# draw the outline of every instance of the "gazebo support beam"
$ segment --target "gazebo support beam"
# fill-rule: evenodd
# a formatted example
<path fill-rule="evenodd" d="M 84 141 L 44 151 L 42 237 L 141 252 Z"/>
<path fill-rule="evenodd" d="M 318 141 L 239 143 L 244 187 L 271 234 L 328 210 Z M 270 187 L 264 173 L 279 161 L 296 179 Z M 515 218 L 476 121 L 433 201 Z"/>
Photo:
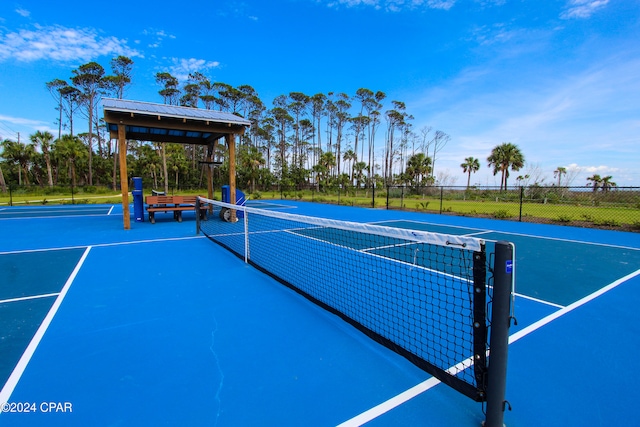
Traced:
<path fill-rule="evenodd" d="M 125 231 L 130 229 L 130 216 L 128 191 L 128 178 L 126 156 L 127 156 L 126 129 L 124 124 L 118 124 L 118 131 L 119 156 L 120 164 L 120 179 L 122 195 L 122 204 L 124 227 Z"/>
<path fill-rule="evenodd" d="M 232 204 L 236 204 L 236 160 L 235 133 L 229 133 L 225 135 L 225 137 L 229 154 L 229 182 L 230 198 L 229 202 Z M 236 211 L 231 209 L 231 221 L 234 222 L 236 221 Z"/>

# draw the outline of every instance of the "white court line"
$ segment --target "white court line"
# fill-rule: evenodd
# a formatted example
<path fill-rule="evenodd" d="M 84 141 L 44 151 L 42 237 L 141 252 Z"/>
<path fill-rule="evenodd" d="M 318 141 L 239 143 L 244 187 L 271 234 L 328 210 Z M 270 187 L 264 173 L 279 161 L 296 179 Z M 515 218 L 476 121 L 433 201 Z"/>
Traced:
<path fill-rule="evenodd" d="M 51 323 L 70 287 L 91 250 L 90 245 L 86 250 L 74 269 L 37 331 L 10 376 L 6 383 L 0 392 L 0 402 L 8 402 L 16 386 L 44 335 Z"/>
<path fill-rule="evenodd" d="M 600 296 L 615 288 L 621 284 L 639 275 L 640 275 L 640 269 L 617 280 L 595 292 L 569 305 L 558 311 L 553 313 L 525 328 L 511 335 L 508 342 L 511 344 L 532 332 L 560 317 L 591 301 Z"/>
<path fill-rule="evenodd" d="M 4 300 L 0 300 L 0 304 L 15 302 L 29 300 L 43 298 L 54 296 L 58 296 L 60 294 L 58 293 L 52 293 L 48 294 L 44 294 L 31 296 L 15 298 Z"/>
<path fill-rule="evenodd" d="M 33 216 L 11 217 L 0 217 L 0 221 L 6 221 L 23 220 L 30 221 L 34 219 L 58 219 L 75 218 L 82 217 L 80 218 L 107 216 L 107 214 L 102 213 L 100 214 L 95 214 L 73 215 L 65 215 L 43 216 Z"/>
<path fill-rule="evenodd" d="M 464 234 L 464 236 L 473 237 L 480 235 L 493 233 L 495 231 L 493 230 L 488 230 L 484 231 L 473 233 Z"/>
<path fill-rule="evenodd" d="M 423 382 L 388 400 L 338 425 L 338 427 L 358 427 L 380 416 L 439 384 L 441 380 L 431 377 Z M 640 275 L 640 269 L 615 281 L 603 288 L 553 313 L 525 328 L 515 333 L 509 337 L 509 345 L 515 342 L 556 319 L 576 309 L 615 288 L 621 284 L 639 275 Z M 448 369 L 447 372 L 459 372 L 454 369 L 466 363 L 469 359 L 453 367 Z"/>
<path fill-rule="evenodd" d="M 111 215 L 112 212 L 115 206 L 112 205 L 107 214 L 107 215 Z"/>
<path fill-rule="evenodd" d="M 108 243 L 96 244 L 92 244 L 91 247 L 105 247 L 129 245 L 134 244 L 155 243 L 159 242 L 176 241 L 198 239 L 203 239 L 207 237 L 199 235 L 199 236 L 168 238 L 150 239 L 146 240 L 130 241 Z M 56 247 L 52 248 L 32 249 L 0 252 L 0 255 L 19 254 L 25 253 L 42 252 L 76 249 L 86 248 L 86 245 L 77 245 L 79 246 Z"/>
<path fill-rule="evenodd" d="M 551 302 L 543 300 L 529 296 L 523 294 L 515 293 L 514 295 L 519 298 L 527 299 L 532 301 L 551 306 L 561 309 L 565 308 L 565 306 Z"/>

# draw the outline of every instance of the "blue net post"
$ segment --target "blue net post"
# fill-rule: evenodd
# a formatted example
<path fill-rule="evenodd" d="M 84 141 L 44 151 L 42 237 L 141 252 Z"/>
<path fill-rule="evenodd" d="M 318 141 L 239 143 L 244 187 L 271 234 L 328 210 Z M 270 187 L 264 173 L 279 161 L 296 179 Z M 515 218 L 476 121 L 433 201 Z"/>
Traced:
<path fill-rule="evenodd" d="M 143 190 L 143 185 L 141 177 L 134 177 L 133 180 L 134 189 L 132 190 L 134 213 L 134 217 L 136 222 L 144 222 L 144 213 Z"/>
<path fill-rule="evenodd" d="M 514 266 L 514 252 L 512 243 L 502 241 L 498 241 L 495 248 L 494 283 L 493 290 L 490 339 L 490 351 L 488 372 L 487 395 L 486 418 L 485 427 L 503 427 L 504 411 L 507 403 L 505 399 L 508 351 L 509 329 L 511 321 L 511 303 Z"/>

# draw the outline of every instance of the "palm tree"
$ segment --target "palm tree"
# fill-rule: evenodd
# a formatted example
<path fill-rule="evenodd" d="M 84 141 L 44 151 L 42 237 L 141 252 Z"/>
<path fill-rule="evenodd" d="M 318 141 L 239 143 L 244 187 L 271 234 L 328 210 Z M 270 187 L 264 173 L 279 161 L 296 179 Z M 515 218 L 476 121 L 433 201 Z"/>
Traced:
<path fill-rule="evenodd" d="M 602 179 L 600 175 L 598 174 L 594 174 L 593 176 L 589 177 L 587 177 L 587 181 L 592 181 L 592 183 L 586 185 L 588 186 L 592 186 L 593 188 L 593 193 L 594 191 L 595 193 L 602 183 Z"/>
<path fill-rule="evenodd" d="M 489 167 L 494 166 L 494 176 L 500 171 L 502 175 L 501 180 L 501 185 L 500 190 L 507 190 L 507 182 L 509 175 L 509 168 L 513 171 L 517 171 L 524 166 L 524 156 L 518 147 L 518 146 L 512 143 L 506 142 L 494 147 L 490 155 L 487 159 Z"/>
<path fill-rule="evenodd" d="M 350 180 L 352 183 L 353 181 L 353 165 L 354 163 L 357 159 L 357 155 L 354 150 L 353 151 L 350 147 L 348 150 L 343 153 L 343 159 L 345 162 L 349 162 Z"/>
<path fill-rule="evenodd" d="M 39 147 L 42 151 L 45 160 L 47 171 L 48 183 L 49 187 L 53 187 L 53 182 L 51 162 L 50 151 L 51 146 L 54 136 L 50 132 L 46 131 L 38 131 L 29 137 L 35 147 Z"/>
<path fill-rule="evenodd" d="M 467 189 L 469 189 L 470 185 L 470 180 L 471 174 L 476 172 L 480 169 L 480 164 L 479 160 L 473 157 L 467 157 L 464 162 L 460 165 L 463 169 L 463 173 L 467 173 L 468 175 Z"/>
<path fill-rule="evenodd" d="M 356 184 L 359 189 L 361 185 L 365 178 L 364 171 L 368 171 L 368 166 L 366 162 L 362 161 L 361 161 L 354 163 L 354 179 L 356 180 Z"/>
<path fill-rule="evenodd" d="M 336 164 L 336 160 L 333 152 L 327 151 L 322 154 L 317 164 L 313 167 L 313 171 L 317 173 L 318 183 L 324 187 L 328 184 L 328 180 L 330 172 Z"/>
<path fill-rule="evenodd" d="M 610 189 L 616 187 L 617 185 L 616 183 L 611 181 L 612 177 L 613 176 L 607 176 L 602 178 L 601 183 L 601 187 L 604 192 L 608 192 L 609 190 Z"/>
<path fill-rule="evenodd" d="M 33 145 L 31 144 L 26 145 L 21 143 L 5 139 L 1 144 L 3 149 L 2 156 L 5 159 L 10 162 L 16 163 L 19 165 L 18 172 L 18 179 L 19 185 L 22 185 L 22 173 L 24 170 L 24 181 L 25 185 L 29 185 L 28 172 L 30 162 L 35 153 Z"/>
<path fill-rule="evenodd" d="M 86 152 L 84 144 L 76 137 L 69 135 L 63 135 L 62 138 L 58 139 L 55 144 L 55 153 L 59 159 L 64 159 L 68 161 L 69 165 L 72 183 L 73 188 L 77 186 L 76 172 L 76 168 L 79 160 L 83 160 L 88 157 L 88 153 Z"/>
<path fill-rule="evenodd" d="M 415 185 L 417 186 L 424 183 L 424 176 L 431 174 L 431 168 L 432 162 L 431 158 L 427 156 L 424 153 L 420 152 L 411 156 L 407 162 L 406 172 L 405 173 L 407 177 L 411 180 L 413 180 Z"/>
<path fill-rule="evenodd" d="M 554 169 L 554 179 L 556 176 L 558 180 L 557 185 L 559 188 L 561 184 L 561 179 L 562 175 L 566 175 L 567 173 L 567 171 L 565 167 L 563 167 L 559 166 L 555 171 Z"/>
<path fill-rule="evenodd" d="M 261 166 L 265 165 L 265 160 L 262 154 L 256 146 L 243 146 L 240 152 L 240 165 L 242 172 L 246 175 L 249 180 L 250 190 L 255 193 L 255 186 L 256 180 L 259 176 L 260 172 L 259 170 Z"/>

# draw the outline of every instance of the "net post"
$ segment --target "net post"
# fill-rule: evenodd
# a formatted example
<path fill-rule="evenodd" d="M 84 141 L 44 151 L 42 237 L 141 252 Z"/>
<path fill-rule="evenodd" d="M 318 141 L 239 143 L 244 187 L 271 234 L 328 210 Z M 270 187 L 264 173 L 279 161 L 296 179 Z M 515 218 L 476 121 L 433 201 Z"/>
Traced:
<path fill-rule="evenodd" d="M 196 198 L 195 204 L 196 224 L 196 235 L 200 235 L 200 224 L 201 204 L 200 199 L 197 195 Z"/>
<path fill-rule="evenodd" d="M 497 241 L 495 248 L 494 281 L 493 291 L 490 340 L 490 351 L 488 373 L 486 418 L 485 427 L 503 427 L 503 421 L 506 402 L 505 400 L 507 367 L 509 331 L 511 319 L 511 302 L 514 268 L 514 252 L 512 243 L 504 241 Z"/>

